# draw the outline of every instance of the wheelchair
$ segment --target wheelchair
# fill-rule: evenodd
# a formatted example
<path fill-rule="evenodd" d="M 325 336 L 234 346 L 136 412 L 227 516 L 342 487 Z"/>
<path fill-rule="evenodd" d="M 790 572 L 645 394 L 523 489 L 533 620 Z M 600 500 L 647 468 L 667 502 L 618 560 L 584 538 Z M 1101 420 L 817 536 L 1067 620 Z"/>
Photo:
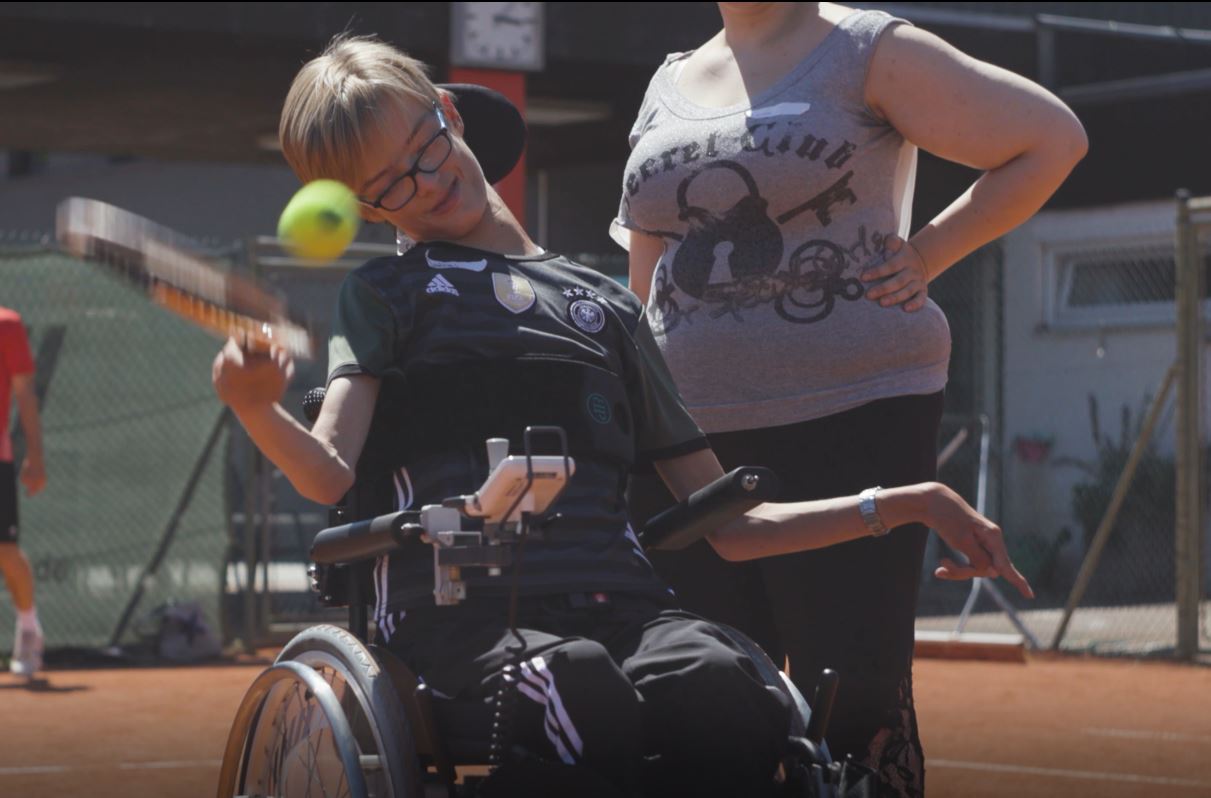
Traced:
<path fill-rule="evenodd" d="M 272 666 L 257 677 L 239 705 L 224 751 L 217 794 L 221 798 L 237 796 L 346 796 L 350 798 L 456 798 L 474 795 L 503 756 L 498 733 L 504 704 L 440 699 L 392 653 L 368 641 L 368 569 L 374 559 L 415 536 L 434 546 L 434 592 L 436 604 L 456 604 L 465 597 L 462 570 L 482 567 L 499 575 L 509 565 L 519 525 L 552 504 L 576 468 L 561 429 L 526 429 L 525 456 L 508 456 L 508 440 L 488 441 L 490 477 L 476 493 L 429 506 L 352 521 L 351 497 L 331 511 L 330 526 L 317 534 L 311 550 L 313 587 L 327 606 L 348 606 L 349 630 L 324 624 L 302 631 L 285 646 Z M 791 748 L 777 775 L 787 795 L 832 798 L 873 795 L 873 778 L 851 763 L 833 763 L 823 742 L 838 676 L 825 670 L 813 701 L 814 712 L 793 684 L 755 643 L 736 630 L 721 627 L 749 654 L 765 681 L 788 695 L 796 708 L 788 733 Z M 648 522 L 640 538 L 646 547 L 680 548 L 777 493 L 777 479 L 769 470 L 749 467 L 735 470 Z M 534 455 L 530 433 L 554 433 L 563 449 L 555 455 Z M 460 528 L 468 516 L 482 521 L 470 530 Z M 526 794 L 591 794 L 585 791 L 551 793 L 535 790 Z"/>

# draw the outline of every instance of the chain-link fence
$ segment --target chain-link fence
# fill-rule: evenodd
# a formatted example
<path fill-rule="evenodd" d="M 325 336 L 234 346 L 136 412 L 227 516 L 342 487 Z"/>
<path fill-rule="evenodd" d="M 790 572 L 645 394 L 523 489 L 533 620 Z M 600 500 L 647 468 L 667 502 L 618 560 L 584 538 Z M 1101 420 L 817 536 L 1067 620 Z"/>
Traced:
<path fill-rule="evenodd" d="M 938 479 L 962 495 L 972 506 L 995 519 L 1001 516 L 1003 493 L 1003 441 L 1004 275 L 1004 252 L 1000 242 L 994 242 L 955 265 L 930 285 L 930 296 L 945 312 L 951 329 L 952 349 L 945 408 L 939 435 Z M 949 555 L 935 535 L 930 537 L 927 548 L 918 601 L 919 630 L 954 629 L 973 594 L 968 585 L 939 581 L 932 576 L 940 556 Z M 1010 544 L 1015 560 L 1021 563 L 1032 559 L 1033 550 L 1042 543 L 1035 537 L 1011 537 Z M 978 607 L 987 610 L 988 599 Z"/>
<path fill-rule="evenodd" d="M 42 495 L 21 501 L 21 545 L 34 567 L 39 611 L 52 655 L 139 643 L 142 633 L 154 634 L 155 609 L 167 603 L 196 602 L 227 643 L 239 639 L 247 646 L 283 639 L 301 626 L 321 620 L 339 620 L 344 613 L 320 607 L 309 587 L 307 555 L 313 535 L 327 523 L 327 509 L 303 499 L 253 447 L 241 428 L 222 408 L 210 387 L 208 367 L 219 342 L 154 304 L 108 272 L 62 254 L 45 235 L 0 233 L 0 304 L 21 313 L 35 358 L 49 485 Z M 313 327 L 317 341 L 326 341 L 335 289 L 350 267 L 368 257 L 394 251 L 383 245 L 355 244 L 344 261 L 328 267 L 306 267 L 284 255 L 272 240 L 260 239 L 214 252 L 234 269 L 254 271 L 283 294 L 293 310 Z M 322 344 L 316 361 L 296 363 L 296 378 L 282 404 L 301 419 L 301 399 L 309 388 L 324 384 L 326 357 Z M 11 602 L 0 601 L 0 651 L 11 650 Z M 12 424 L 16 457 L 23 453 L 23 435 L 14 413 Z"/>
<path fill-rule="evenodd" d="M 1063 215 L 1015 234 L 956 266 L 930 288 L 947 313 L 955 340 L 939 477 L 1004 526 L 1009 549 L 1039 596 L 1029 603 L 989 582 L 974 590 L 935 583 L 930 574 L 936 557 L 926 559 L 917 629 L 935 632 L 1013 633 L 1037 647 L 1116 654 L 1162 654 L 1190 658 L 1211 647 L 1207 613 L 1205 491 L 1198 466 L 1204 450 L 1206 345 L 1196 324 L 1207 288 L 1198 284 L 1211 266 L 1207 243 L 1211 206 L 1196 203 L 1189 250 L 1192 268 L 1182 269 L 1173 205 Z"/>
<path fill-rule="evenodd" d="M 247 508 L 232 506 L 238 522 L 249 512 L 254 519 L 251 543 L 245 544 L 257 566 L 256 596 L 239 598 L 243 605 L 232 612 L 241 615 L 241 628 L 252 628 L 251 637 L 263 641 L 282 641 L 301 627 L 322 620 L 341 621 L 346 611 L 321 607 L 307 575 L 309 545 L 317 532 L 327 524 L 327 508 L 304 499 L 272 465 L 251 453 L 242 430 L 237 429 L 233 435 L 234 459 L 253 463 L 252 494 L 257 497 Z M 275 239 L 262 237 L 251 240 L 247 253 L 249 268 L 284 297 L 292 311 L 303 319 L 320 344 L 316 360 L 296 363 L 296 374 L 282 405 L 303 423 L 302 398 L 308 390 L 325 385 L 327 359 L 325 343 L 330 330 L 332 312 L 338 288 L 348 271 L 371 257 L 395 253 L 394 245 L 359 243 L 351 247 L 340 261 L 321 267 L 306 264 L 284 253 Z M 248 568 L 240 565 L 241 574 Z"/>
<path fill-rule="evenodd" d="M 0 235 L 0 304 L 20 312 L 28 330 L 37 368 L 35 385 L 40 401 L 48 485 L 41 495 L 20 501 L 21 544 L 35 571 L 37 602 L 49 649 L 92 648 L 132 642 L 150 610 L 167 602 L 197 602 L 212 623 L 220 622 L 219 601 L 225 582 L 226 553 L 231 535 L 224 493 L 225 416 L 209 384 L 207 365 L 216 350 L 215 341 L 149 302 L 103 271 L 57 253 L 43 238 Z M 12 603 L 0 600 L 0 652 L 11 649 Z M 20 423 L 13 419 L 15 455 L 20 458 L 25 445 Z"/>

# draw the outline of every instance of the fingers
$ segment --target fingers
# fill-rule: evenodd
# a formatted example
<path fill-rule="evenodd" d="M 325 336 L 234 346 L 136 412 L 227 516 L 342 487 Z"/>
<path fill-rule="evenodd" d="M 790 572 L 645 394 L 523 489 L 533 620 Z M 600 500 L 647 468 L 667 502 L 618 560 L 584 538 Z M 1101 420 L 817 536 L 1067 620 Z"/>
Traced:
<path fill-rule="evenodd" d="M 865 282 L 886 278 L 884 282 L 866 289 L 865 296 L 868 300 L 877 301 L 884 307 L 903 305 L 905 310 L 914 311 L 923 307 L 927 298 L 928 285 L 918 263 L 908 257 L 897 256 L 883 264 L 863 272 L 859 278 Z"/>
<path fill-rule="evenodd" d="M 889 256 L 885 262 L 864 271 L 858 277 L 865 283 L 886 279 L 883 283 L 869 288 L 865 293 L 866 298 L 880 303 L 883 307 L 899 306 L 906 312 L 915 312 L 924 307 L 928 297 L 928 287 L 929 277 L 919 253 L 912 245 L 898 236 L 892 235 L 885 239 L 884 250 Z"/>
<path fill-rule="evenodd" d="M 956 546 L 972 561 L 967 564 L 960 564 L 948 558 L 943 558 L 934 573 L 937 578 L 949 580 L 964 580 L 976 578 L 1003 578 L 1016 588 L 1023 597 L 1031 600 L 1036 596 L 1028 581 L 1014 566 L 1006 549 L 999 527 L 991 526 L 975 531 L 974 538 L 968 541 L 972 545 Z"/>
<path fill-rule="evenodd" d="M 220 353 L 220 358 L 225 362 L 240 368 L 245 365 L 245 356 L 247 352 L 240 343 L 233 337 L 229 337 L 225 343 Z"/>
<path fill-rule="evenodd" d="M 910 278 L 900 290 L 893 290 L 877 300 L 882 307 L 888 307 L 905 304 L 910 300 L 919 300 L 918 308 L 924 305 L 924 299 L 927 295 L 927 287 L 923 282 Z M 878 287 L 883 288 L 891 285 L 895 279 Z"/>
<path fill-rule="evenodd" d="M 860 273 L 859 278 L 862 282 L 868 283 L 891 276 L 900 272 L 907 266 L 907 262 L 901 259 L 897 256 L 889 259 L 881 264 L 872 267 L 865 270 Z M 870 291 L 868 291 L 866 296 L 870 297 Z"/>
<path fill-rule="evenodd" d="M 876 286 L 870 287 L 866 292 L 867 299 L 875 300 L 883 298 L 893 293 L 901 290 L 916 282 L 913 275 L 905 270 L 896 273 L 884 282 Z"/>
<path fill-rule="evenodd" d="M 1027 580 L 1011 564 L 1008 569 L 1003 571 L 995 567 L 983 569 L 958 564 L 948 559 L 943 559 L 934 573 L 936 578 L 954 581 L 962 581 L 977 578 L 995 578 L 999 576 L 1005 579 L 1011 584 L 1027 599 L 1034 599 L 1035 595 Z"/>
<path fill-rule="evenodd" d="M 894 266 L 895 256 L 900 253 L 904 246 L 904 241 L 899 236 L 891 235 L 884 239 L 884 253 L 889 256 L 882 264 L 864 270 L 858 277 L 864 282 L 869 282 L 889 276 L 900 271 L 904 266 Z"/>
<path fill-rule="evenodd" d="M 904 312 L 915 312 L 921 310 L 925 305 L 928 298 L 928 290 L 923 290 L 906 302 L 901 307 Z"/>
<path fill-rule="evenodd" d="M 1034 593 L 1028 582 L 1012 563 L 1004 543 L 1001 530 L 995 526 L 977 535 L 983 547 L 991 559 L 994 572 L 1005 579 L 1017 589 L 1024 597 L 1034 599 Z"/>
<path fill-rule="evenodd" d="M 226 382 L 228 377 L 233 370 L 243 368 L 245 364 L 245 353 L 235 338 L 229 337 L 217 355 L 212 365 L 212 384 L 222 393 L 222 387 Z"/>
<path fill-rule="evenodd" d="M 225 365 L 227 361 L 227 351 L 225 345 L 216 355 L 212 364 L 212 383 L 217 388 L 220 383 Z"/>
<path fill-rule="evenodd" d="M 212 383 L 220 400 L 237 410 L 270 405 L 279 400 L 294 374 L 294 363 L 288 352 L 279 346 L 271 346 L 268 351 L 256 352 L 244 349 L 236 338 L 230 338 L 224 345 L 212 365 Z"/>
<path fill-rule="evenodd" d="M 1016 588 L 1022 596 L 1028 599 L 1035 599 L 1035 594 L 1027 579 L 1010 563 L 1007 570 L 1001 570 L 1000 575 Z"/>
<path fill-rule="evenodd" d="M 947 580 L 958 581 L 973 579 L 984 575 L 984 570 L 967 565 L 961 565 L 948 558 L 942 558 L 939 567 L 935 569 L 934 575 L 938 578 Z"/>
<path fill-rule="evenodd" d="M 990 555 L 976 536 L 964 536 L 958 543 L 951 543 L 952 547 L 968 561 L 965 567 L 969 567 L 976 571 L 976 575 L 984 575 L 995 567 Z"/>
<path fill-rule="evenodd" d="M 271 346 L 270 353 L 271 358 L 284 375 L 287 383 L 293 378 L 294 370 L 293 360 L 287 350 L 275 344 Z"/>

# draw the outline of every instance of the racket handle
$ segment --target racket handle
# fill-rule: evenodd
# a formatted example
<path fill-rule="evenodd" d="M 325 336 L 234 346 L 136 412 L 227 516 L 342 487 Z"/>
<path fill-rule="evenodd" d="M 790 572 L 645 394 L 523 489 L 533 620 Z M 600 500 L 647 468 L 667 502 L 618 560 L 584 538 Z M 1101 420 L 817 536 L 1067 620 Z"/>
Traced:
<path fill-rule="evenodd" d="M 302 402 L 303 413 L 308 422 L 314 424 L 318 417 L 326 394 L 326 388 L 322 387 L 318 387 L 310 390 L 304 395 Z"/>

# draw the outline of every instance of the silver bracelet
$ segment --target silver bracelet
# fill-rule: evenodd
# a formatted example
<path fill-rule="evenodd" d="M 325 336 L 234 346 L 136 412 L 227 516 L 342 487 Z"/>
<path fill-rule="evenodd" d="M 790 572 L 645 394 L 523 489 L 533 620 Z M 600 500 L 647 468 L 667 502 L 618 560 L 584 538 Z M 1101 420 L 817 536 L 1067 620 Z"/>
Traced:
<path fill-rule="evenodd" d="M 876 501 L 877 493 L 883 488 L 876 486 L 862 491 L 859 495 L 859 511 L 866 526 L 872 536 L 879 537 L 887 534 L 889 530 L 884 524 L 878 512 Z"/>

